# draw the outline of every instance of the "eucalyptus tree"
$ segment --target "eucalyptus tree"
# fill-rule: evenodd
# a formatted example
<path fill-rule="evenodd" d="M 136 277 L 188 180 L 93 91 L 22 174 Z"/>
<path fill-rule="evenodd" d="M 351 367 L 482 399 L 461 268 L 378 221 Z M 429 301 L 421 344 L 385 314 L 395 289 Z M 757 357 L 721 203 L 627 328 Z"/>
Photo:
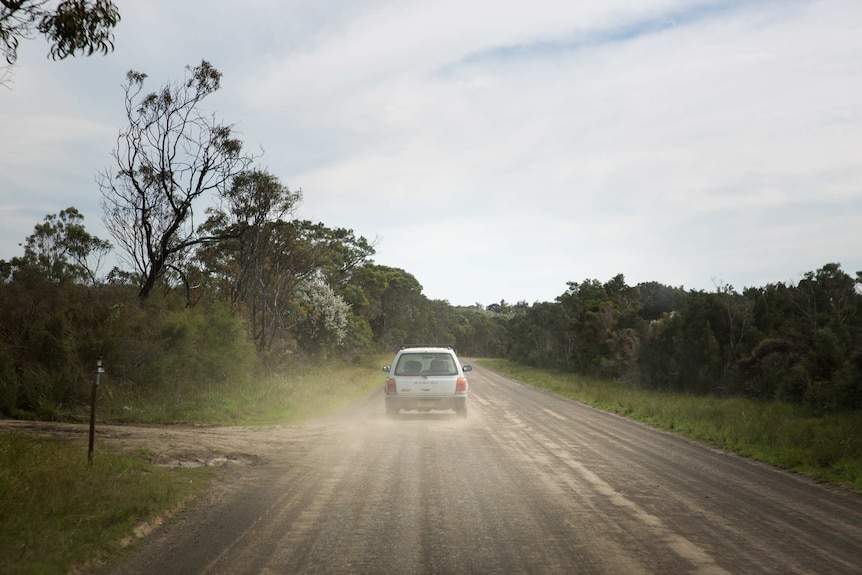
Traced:
<path fill-rule="evenodd" d="M 56 213 L 47 215 L 42 223 L 36 225 L 33 234 L 27 237 L 23 245 L 24 249 L 23 257 L 14 258 L 8 262 L 0 262 L 3 277 L 10 280 L 15 274 L 26 270 L 51 283 L 60 283 L 66 281 L 96 284 L 98 271 L 111 248 L 110 243 L 88 233 L 85 228 L 83 215 L 73 206 Z"/>
<path fill-rule="evenodd" d="M 206 235 L 224 237 L 223 241 L 202 245 L 197 251 L 197 258 L 217 293 L 233 305 L 246 300 L 255 292 L 265 288 L 271 271 L 270 264 L 276 231 L 275 223 L 281 221 L 294 212 L 302 197 L 301 191 L 292 191 L 275 176 L 264 170 L 255 169 L 236 175 L 229 189 L 222 195 L 217 207 L 209 208 L 207 221 L 202 225 L 200 231 Z"/>
<path fill-rule="evenodd" d="M 113 49 L 113 30 L 120 20 L 118 8 L 112 0 L 64 0 L 56 4 L 47 0 L 0 0 L 0 50 L 8 64 L 15 64 L 20 39 L 30 39 L 38 35 L 44 36 L 50 43 L 49 55 L 57 61 L 78 53 L 89 55 L 99 52 L 106 54 Z"/>
<path fill-rule="evenodd" d="M 507 337 L 506 328 L 506 323 L 511 316 L 495 313 L 477 304 L 470 307 L 461 307 L 457 309 L 460 320 L 455 343 L 460 354 L 483 357 L 504 357 L 506 350 Z"/>
<path fill-rule="evenodd" d="M 243 152 L 242 143 L 233 133 L 233 126 L 221 123 L 200 109 L 202 102 L 220 88 L 221 73 L 205 60 L 197 66 L 188 68 L 183 82 L 168 83 L 158 92 L 144 93 L 145 73 L 129 71 L 124 85 L 127 128 L 121 130 L 113 155 L 117 170 L 108 169 L 100 174 L 98 180 L 102 195 L 103 221 L 139 277 L 139 297 L 145 300 L 169 268 L 185 279 L 184 267 L 193 247 L 225 238 L 201 234 L 195 223 L 195 211 L 203 204 L 226 193 L 235 178 L 247 170 L 254 157 Z"/>
<path fill-rule="evenodd" d="M 423 322 L 429 303 L 427 299 L 422 293 L 422 286 L 413 275 L 399 268 L 368 263 L 354 270 L 351 282 L 362 289 L 365 295 L 365 301 L 361 314 L 370 327 L 375 341 L 393 347 L 410 343 L 425 343 L 419 340 L 427 334 L 427 323 Z"/>
<path fill-rule="evenodd" d="M 852 320 L 862 312 L 859 289 L 862 284 L 862 272 L 858 272 L 854 278 L 842 270 L 839 263 L 828 263 L 815 272 L 811 271 L 807 272 L 797 285 L 795 301 L 799 313 L 805 320 L 807 330 L 812 334 L 823 328 L 828 328 L 843 334 L 847 325 L 852 324 Z"/>

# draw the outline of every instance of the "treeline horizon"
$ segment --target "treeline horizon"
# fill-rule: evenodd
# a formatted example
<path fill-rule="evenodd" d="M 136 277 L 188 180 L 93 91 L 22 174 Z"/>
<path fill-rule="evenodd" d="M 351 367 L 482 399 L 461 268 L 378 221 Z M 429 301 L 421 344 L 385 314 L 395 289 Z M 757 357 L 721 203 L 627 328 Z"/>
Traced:
<path fill-rule="evenodd" d="M 796 283 L 775 283 L 738 292 L 729 284 L 707 293 L 646 281 L 630 287 L 621 273 L 605 282 L 593 279 L 568 283 L 565 291 L 551 302 L 456 306 L 424 296 L 421 284 L 407 270 L 374 264 L 374 247 L 351 232 L 301 220 L 279 221 L 280 249 L 272 251 L 255 274 L 270 273 L 265 289 L 243 288 L 237 280 L 249 273 L 214 273 L 216 253 L 236 272 L 240 238 L 208 245 L 197 256 L 211 263 L 191 284 L 177 275 L 165 274 L 147 298 L 140 298 L 140 276 L 115 268 L 102 278 L 91 266 L 94 254 L 104 258 L 109 243 L 87 234 L 80 212 L 70 207 L 38 224 L 24 243 L 24 256 L 0 262 L 0 414 L 15 417 L 60 418 L 72 407 L 85 405 L 96 359 L 103 359 L 114 385 L 136 393 L 225 385 L 258 375 L 286 372 L 299 362 L 354 361 L 416 342 L 452 345 L 464 356 L 503 358 L 531 366 L 621 381 L 633 387 L 703 395 L 736 395 L 805 405 L 820 413 L 862 408 L 862 274 L 848 275 L 836 262 L 807 273 Z"/>

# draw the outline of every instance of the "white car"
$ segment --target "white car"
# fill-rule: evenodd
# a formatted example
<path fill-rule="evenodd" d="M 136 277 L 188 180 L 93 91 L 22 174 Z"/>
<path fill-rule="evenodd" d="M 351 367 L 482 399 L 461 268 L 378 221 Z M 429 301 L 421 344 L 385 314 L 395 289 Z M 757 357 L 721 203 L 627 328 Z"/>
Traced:
<path fill-rule="evenodd" d="M 397 417 L 402 409 L 422 411 L 441 410 L 453 410 L 458 416 L 467 417 L 468 383 L 464 373 L 473 370 L 470 365 L 461 365 L 452 347 L 422 346 L 403 347 L 396 355 L 392 365 L 382 367 L 389 375 L 384 384 L 386 414 L 390 417 Z"/>

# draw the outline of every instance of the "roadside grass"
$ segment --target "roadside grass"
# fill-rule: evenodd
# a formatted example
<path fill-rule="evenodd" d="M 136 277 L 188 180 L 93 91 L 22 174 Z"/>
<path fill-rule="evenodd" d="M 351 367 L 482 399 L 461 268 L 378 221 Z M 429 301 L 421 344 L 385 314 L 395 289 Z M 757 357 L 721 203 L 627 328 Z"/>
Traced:
<path fill-rule="evenodd" d="M 90 572 L 122 553 L 122 540 L 132 538 L 135 527 L 163 516 L 199 495 L 221 472 L 212 468 L 166 468 L 152 465 L 148 454 L 120 455 L 97 447 L 92 467 L 87 464 L 87 441 L 48 439 L 18 432 L 0 434 L 0 573 L 7 575 L 46 575 Z M 265 425 L 288 424 L 329 414 L 365 396 L 382 382 L 382 358 L 370 357 L 364 365 L 329 364 L 297 367 L 288 375 L 250 378 L 246 381 L 192 388 L 155 389 L 145 395 L 133 393 L 104 378 L 97 394 L 97 428 L 100 423 L 228 425 Z M 82 407 L 62 415 L 79 421 L 90 414 Z"/>
<path fill-rule="evenodd" d="M 208 484 L 213 475 L 213 470 L 204 468 L 166 469 L 149 465 L 137 458 L 112 454 L 97 454 L 91 467 L 87 461 L 87 441 L 48 439 L 20 433 L 0 434 L 0 547 L 3 551 L 0 570 L 4 574 L 33 574 L 48 575 L 69 573 L 73 567 L 89 572 L 109 558 L 121 552 L 120 541 L 132 535 L 135 527 L 183 504 Z"/>
<path fill-rule="evenodd" d="M 777 401 L 767 402 L 738 397 L 718 398 L 636 389 L 622 383 L 527 367 L 505 360 L 483 359 L 477 362 L 491 369 L 529 384 L 601 409 L 619 414 L 706 444 L 808 476 L 818 481 L 839 485 L 862 493 L 862 412 L 814 413 L 809 409 Z"/>
<path fill-rule="evenodd" d="M 287 424 L 328 414 L 365 396 L 383 381 L 382 360 L 372 364 L 377 358 L 372 357 L 361 365 L 337 364 L 296 365 L 288 375 L 268 375 L 261 377 L 248 377 L 245 381 L 219 382 L 202 387 L 178 385 L 170 388 L 156 388 L 144 393 L 132 391 L 121 386 L 103 385 L 97 403 L 98 419 L 105 422 L 146 424 L 255 425 Z M 83 409 L 77 416 L 84 418 Z"/>

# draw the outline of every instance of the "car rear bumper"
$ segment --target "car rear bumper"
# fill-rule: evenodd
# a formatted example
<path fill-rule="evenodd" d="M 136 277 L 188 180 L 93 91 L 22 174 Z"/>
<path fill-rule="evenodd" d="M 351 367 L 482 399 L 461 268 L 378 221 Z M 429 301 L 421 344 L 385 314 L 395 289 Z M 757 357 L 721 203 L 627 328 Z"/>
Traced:
<path fill-rule="evenodd" d="M 467 402 L 467 395 L 463 395 L 439 397 L 407 397 L 396 395 L 385 395 L 385 401 L 387 410 L 417 410 L 421 411 L 428 410 L 445 410 L 450 409 L 458 411 L 466 408 Z"/>

